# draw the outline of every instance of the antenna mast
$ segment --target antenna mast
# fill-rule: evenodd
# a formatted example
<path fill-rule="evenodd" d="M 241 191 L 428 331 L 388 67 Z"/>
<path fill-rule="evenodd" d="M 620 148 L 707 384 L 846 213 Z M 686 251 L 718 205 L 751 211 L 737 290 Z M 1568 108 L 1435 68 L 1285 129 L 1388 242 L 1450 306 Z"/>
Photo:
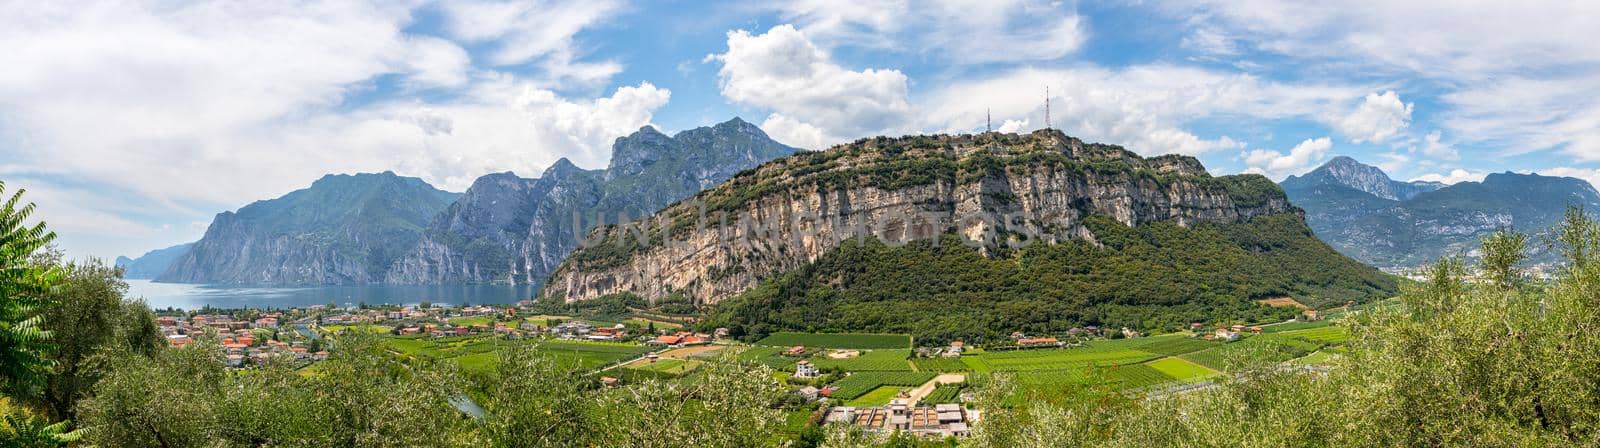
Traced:
<path fill-rule="evenodd" d="M 986 109 L 986 133 L 992 132 L 992 117 L 990 109 Z"/>
<path fill-rule="evenodd" d="M 1045 88 L 1045 129 L 1051 129 L 1052 127 L 1050 113 L 1050 98 L 1049 89 L 1047 85 Z"/>

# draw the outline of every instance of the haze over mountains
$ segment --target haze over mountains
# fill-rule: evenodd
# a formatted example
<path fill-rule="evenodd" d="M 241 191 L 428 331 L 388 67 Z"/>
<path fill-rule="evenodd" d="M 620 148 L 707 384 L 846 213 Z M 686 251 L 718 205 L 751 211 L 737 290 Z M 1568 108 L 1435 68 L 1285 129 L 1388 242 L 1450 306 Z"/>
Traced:
<path fill-rule="evenodd" d="M 1305 210 L 1307 221 L 1319 237 L 1343 253 L 1371 265 L 1382 267 L 1416 267 L 1449 255 L 1476 257 L 1479 238 L 1503 226 L 1534 235 L 1547 234 L 1571 205 L 1580 205 L 1592 210 L 1600 209 L 1600 194 L 1587 182 L 1574 178 L 1512 173 L 1492 173 L 1480 182 L 1463 182 L 1451 185 L 1423 182 L 1404 183 L 1390 180 L 1381 170 L 1346 157 L 1337 157 L 1303 176 L 1291 176 L 1281 183 L 1291 202 Z M 1531 244 L 1532 262 L 1547 262 L 1556 257 L 1538 244 Z"/>
<path fill-rule="evenodd" d="M 498 283 L 539 284 L 576 244 L 578 235 L 602 220 L 616 221 L 619 213 L 635 218 L 695 193 L 762 162 L 797 151 L 772 140 L 756 126 L 737 118 L 717 125 L 688 130 L 669 137 L 648 126 L 614 142 L 611 166 L 602 170 L 584 170 L 562 158 L 536 179 L 521 178 L 510 172 L 481 176 L 464 194 L 440 191 L 419 179 L 387 174 L 328 175 L 305 189 L 218 215 L 200 241 L 173 259 L 170 266 L 155 276 L 158 281 L 236 285 L 273 285 Z M 152 258 L 141 272 L 153 270 L 161 260 Z"/>

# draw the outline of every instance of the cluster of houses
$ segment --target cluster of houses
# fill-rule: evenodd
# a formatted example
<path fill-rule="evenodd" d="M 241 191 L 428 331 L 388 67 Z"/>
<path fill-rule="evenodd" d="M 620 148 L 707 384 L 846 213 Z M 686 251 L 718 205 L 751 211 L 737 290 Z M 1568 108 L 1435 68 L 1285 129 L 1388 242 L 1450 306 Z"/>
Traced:
<path fill-rule="evenodd" d="M 976 419 L 976 411 L 957 404 L 941 404 L 930 406 L 913 406 L 907 398 L 899 397 L 892 400 L 888 405 L 879 407 L 865 407 L 835 406 L 827 408 L 824 422 L 853 425 L 867 431 L 878 432 L 886 432 L 895 431 L 929 437 L 965 436 L 970 435 L 969 423 Z"/>
<path fill-rule="evenodd" d="M 311 351 L 302 341 L 286 342 L 271 339 L 261 340 L 256 339 L 255 330 L 262 329 L 277 330 L 280 325 L 281 313 L 269 313 L 252 321 L 241 320 L 225 315 L 199 315 L 191 317 L 159 316 L 156 323 L 170 345 L 180 347 L 193 343 L 194 337 L 211 330 L 222 339 L 222 349 L 229 367 L 242 367 L 247 363 L 260 365 L 275 357 L 282 356 L 300 360 L 315 361 L 325 359 L 329 354 L 325 351 Z"/>
<path fill-rule="evenodd" d="M 568 340 L 616 341 L 625 340 L 629 335 L 622 323 L 609 327 L 598 327 L 586 322 L 574 320 L 562 323 L 550 328 L 550 333 L 558 338 Z M 523 328 L 531 326 L 537 331 L 537 326 L 530 323 L 522 323 Z"/>
<path fill-rule="evenodd" d="M 1201 323 L 1191 323 L 1190 328 L 1196 336 L 1209 341 L 1218 341 L 1229 342 L 1238 340 L 1247 331 L 1253 334 L 1259 334 L 1263 332 L 1262 326 L 1251 326 L 1247 327 L 1243 325 L 1237 324 L 1227 327 L 1218 327 L 1212 332 L 1206 332 L 1202 331 L 1205 325 Z"/>
<path fill-rule="evenodd" d="M 713 335 L 683 331 L 679 331 L 671 333 L 659 335 L 647 342 L 652 345 L 670 347 L 683 347 L 710 344 L 713 340 Z"/>

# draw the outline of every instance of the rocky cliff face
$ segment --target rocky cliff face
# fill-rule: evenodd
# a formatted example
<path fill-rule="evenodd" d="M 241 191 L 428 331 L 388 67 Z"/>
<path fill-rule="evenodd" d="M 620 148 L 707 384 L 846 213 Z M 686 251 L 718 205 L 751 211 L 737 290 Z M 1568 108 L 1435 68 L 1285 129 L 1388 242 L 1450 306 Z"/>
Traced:
<path fill-rule="evenodd" d="M 614 142 L 611 165 L 605 170 L 582 170 L 563 158 L 535 179 L 524 179 L 507 172 L 479 178 L 460 200 L 434 220 L 421 240 L 385 274 L 385 282 L 407 284 L 493 283 L 541 284 L 551 271 L 571 252 L 584 232 L 602 222 L 618 222 L 618 216 L 639 217 L 729 178 L 733 174 L 796 151 L 772 140 L 756 126 L 736 118 L 721 124 L 689 130 L 669 137 L 648 126 Z"/>
<path fill-rule="evenodd" d="M 156 279 L 163 282 L 247 285 L 313 285 L 378 283 L 395 259 L 417 242 L 429 220 L 456 199 L 456 194 L 437 190 L 420 180 L 388 173 L 326 176 L 306 188 L 271 200 L 259 201 L 235 211 L 218 214 L 203 237 Z"/>
<path fill-rule="evenodd" d="M 1071 238 L 1093 241 L 1096 236 L 1083 225 L 1088 216 L 1108 216 L 1129 227 L 1163 220 L 1186 227 L 1207 223 L 1235 223 L 1270 214 L 1299 213 L 1272 182 L 1256 175 L 1211 177 L 1193 157 L 1165 156 L 1145 159 L 1116 146 L 1088 144 L 1055 131 L 1040 131 L 1029 135 L 999 134 L 867 139 L 821 152 L 800 154 L 768 163 L 640 221 L 597 229 L 553 274 L 542 295 L 574 301 L 630 291 L 651 300 L 680 292 L 708 305 L 740 293 L 769 276 L 803 267 L 838 247 L 845 239 L 870 237 L 893 243 L 957 234 L 980 251 Z"/>

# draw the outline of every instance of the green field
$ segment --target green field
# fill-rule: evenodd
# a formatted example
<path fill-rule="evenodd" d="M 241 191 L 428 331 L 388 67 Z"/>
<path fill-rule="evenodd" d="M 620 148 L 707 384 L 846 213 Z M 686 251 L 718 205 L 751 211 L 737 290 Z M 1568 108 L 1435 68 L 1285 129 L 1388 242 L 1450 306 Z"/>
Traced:
<path fill-rule="evenodd" d="M 1091 343 L 1081 347 L 1050 349 L 1019 350 L 1000 352 L 989 352 L 980 356 L 964 357 L 964 361 L 983 364 L 993 371 L 1021 371 L 1075 369 L 1090 366 L 1104 366 L 1134 364 L 1160 357 L 1161 355 L 1128 347 L 1128 344 L 1099 344 Z"/>
<path fill-rule="evenodd" d="M 1143 338 L 1143 342 L 1133 345 L 1136 349 L 1152 353 L 1169 356 L 1175 356 L 1216 347 L 1221 343 L 1180 335 L 1165 335 Z"/>
<path fill-rule="evenodd" d="M 909 335 L 899 334 L 834 333 L 807 333 L 779 332 L 770 335 L 756 343 L 756 345 L 785 347 L 792 346 L 801 346 L 823 348 L 869 349 L 909 349 L 911 341 Z"/>
<path fill-rule="evenodd" d="M 919 404 L 932 404 L 955 403 L 959 401 L 958 398 L 963 385 L 959 384 L 941 384 L 921 400 Z"/>
<path fill-rule="evenodd" d="M 1273 325 L 1263 326 L 1263 333 L 1274 333 L 1308 329 L 1326 327 L 1332 324 L 1332 320 L 1318 320 L 1320 321 L 1300 322 L 1291 322 Z"/>
<path fill-rule="evenodd" d="M 630 365 L 626 368 L 632 369 L 657 372 L 663 373 L 668 375 L 677 376 L 688 373 L 699 367 L 703 363 L 700 361 L 673 359 L 663 359 L 652 363 L 648 363 L 637 366 Z"/>
<path fill-rule="evenodd" d="M 1324 326 L 1322 327 L 1282 332 L 1281 335 L 1303 339 L 1315 342 L 1330 344 L 1341 344 L 1349 340 L 1349 334 L 1345 327 L 1339 326 Z"/>
<path fill-rule="evenodd" d="M 959 358 L 914 358 L 912 361 L 918 371 L 937 372 L 961 372 L 973 370 L 971 366 Z"/>
<path fill-rule="evenodd" d="M 782 369 L 791 370 L 798 358 L 781 355 L 785 348 L 773 347 L 763 347 L 757 346 L 744 348 L 735 358 L 740 361 L 760 363 L 776 369 Z"/>
<path fill-rule="evenodd" d="M 1217 372 L 1196 363 L 1176 357 L 1169 357 L 1147 363 L 1147 365 L 1169 377 L 1181 381 L 1193 381 L 1211 377 L 1217 375 Z"/>
<path fill-rule="evenodd" d="M 600 367 L 620 361 L 637 357 L 649 351 L 648 347 L 624 343 L 550 340 L 528 341 L 500 341 L 488 336 L 451 337 L 436 339 L 409 336 L 385 338 L 385 344 L 397 354 L 420 359 L 437 361 L 452 360 L 460 364 L 463 369 L 477 371 L 491 370 L 498 362 L 497 347 L 517 344 L 537 344 L 540 349 L 536 352 L 555 360 L 563 366 L 587 369 Z"/>
<path fill-rule="evenodd" d="M 846 371 L 912 371 L 909 361 L 910 349 L 905 350 L 881 350 L 861 351 L 859 356 L 853 358 L 835 359 L 828 356 L 828 351 L 821 352 L 808 359 L 820 369 L 836 368 Z"/>
<path fill-rule="evenodd" d="M 1267 363 L 1277 363 L 1301 357 L 1321 349 L 1325 344 L 1294 337 L 1289 332 L 1249 336 L 1239 341 L 1225 344 L 1216 348 L 1182 355 L 1182 358 L 1218 371 L 1229 371 L 1237 367 Z"/>
<path fill-rule="evenodd" d="M 876 406 L 882 406 L 887 404 L 901 392 L 909 388 L 904 387 L 884 386 L 872 390 L 869 392 L 846 402 L 847 406 L 861 407 Z"/>
<path fill-rule="evenodd" d="M 473 316 L 471 317 L 461 317 L 449 318 L 447 321 L 451 324 L 457 326 L 469 326 L 480 325 L 491 326 L 495 320 L 493 316 Z"/>
<path fill-rule="evenodd" d="M 932 379 L 936 374 L 923 372 L 863 372 L 852 374 L 834 384 L 840 388 L 832 394 L 833 399 L 853 400 L 867 393 L 884 386 L 917 387 Z"/>
<path fill-rule="evenodd" d="M 332 325 L 319 327 L 324 331 L 331 334 L 337 334 L 347 330 L 364 329 L 375 334 L 388 334 L 392 331 L 392 327 L 381 325 Z"/>

